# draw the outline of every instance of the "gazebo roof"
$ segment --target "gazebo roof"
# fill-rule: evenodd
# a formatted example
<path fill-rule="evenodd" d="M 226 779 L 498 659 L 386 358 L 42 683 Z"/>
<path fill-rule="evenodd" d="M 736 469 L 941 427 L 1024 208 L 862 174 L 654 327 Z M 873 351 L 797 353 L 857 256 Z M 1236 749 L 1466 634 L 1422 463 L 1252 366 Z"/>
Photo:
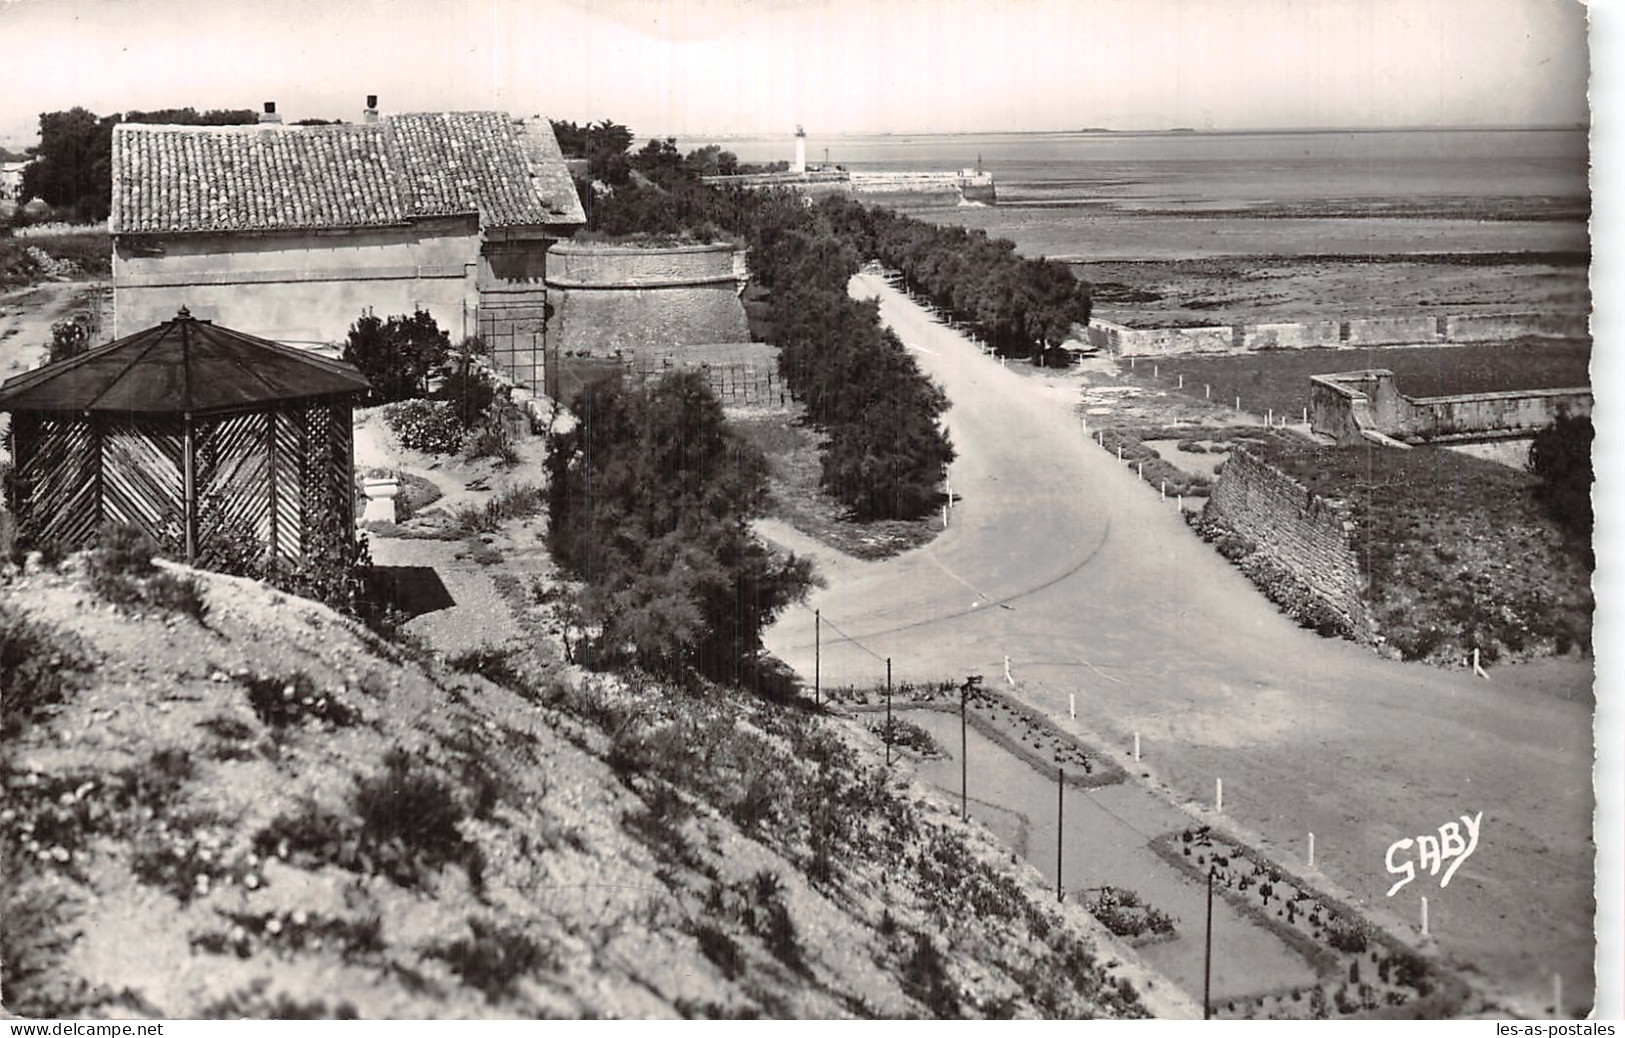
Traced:
<path fill-rule="evenodd" d="M 0 386 L 0 411 L 145 413 L 150 414 L 198 414 L 248 409 L 280 401 L 360 393 L 370 389 L 370 383 L 352 365 L 194 319 L 184 306 L 174 319 L 68 359 L 13 377 Z"/>

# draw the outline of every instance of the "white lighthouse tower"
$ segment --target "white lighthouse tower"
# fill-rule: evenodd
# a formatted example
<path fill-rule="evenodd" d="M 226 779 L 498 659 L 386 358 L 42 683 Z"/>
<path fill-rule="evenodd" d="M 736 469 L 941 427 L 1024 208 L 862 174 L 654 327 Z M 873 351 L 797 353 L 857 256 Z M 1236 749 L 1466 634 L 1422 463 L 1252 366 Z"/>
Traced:
<path fill-rule="evenodd" d="M 798 124 L 795 135 L 796 139 L 795 159 L 790 171 L 799 174 L 806 172 L 806 136 L 803 128 Z"/>

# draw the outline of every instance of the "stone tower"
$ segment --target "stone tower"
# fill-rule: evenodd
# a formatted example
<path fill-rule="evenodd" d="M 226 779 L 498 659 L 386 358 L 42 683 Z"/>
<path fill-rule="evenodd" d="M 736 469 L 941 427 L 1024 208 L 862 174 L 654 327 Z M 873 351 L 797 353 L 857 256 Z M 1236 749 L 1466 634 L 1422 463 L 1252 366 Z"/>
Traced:
<path fill-rule="evenodd" d="M 795 159 L 790 172 L 799 173 L 806 173 L 806 137 L 803 127 L 798 124 L 795 136 L 796 140 Z"/>

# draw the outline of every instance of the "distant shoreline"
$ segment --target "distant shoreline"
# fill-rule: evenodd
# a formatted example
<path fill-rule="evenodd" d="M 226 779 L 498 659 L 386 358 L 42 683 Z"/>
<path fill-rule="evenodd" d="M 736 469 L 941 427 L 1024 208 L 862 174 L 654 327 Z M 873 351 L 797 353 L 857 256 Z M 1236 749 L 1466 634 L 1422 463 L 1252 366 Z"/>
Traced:
<path fill-rule="evenodd" d="M 1021 131 L 999 130 L 849 132 L 835 131 L 815 133 L 812 137 L 866 140 L 905 140 L 913 138 L 996 137 L 1018 138 L 1092 136 L 1131 137 L 1222 137 L 1401 133 L 1438 133 L 1589 132 L 1585 125 L 1560 125 L 1355 127 L 1205 129 L 1178 128 L 1119 130 L 1099 127 Z M 758 140 L 791 135 L 772 131 L 717 134 L 693 133 L 639 135 L 638 140 L 657 139 L 673 136 L 680 141 L 706 140 L 720 143 L 733 140 Z"/>

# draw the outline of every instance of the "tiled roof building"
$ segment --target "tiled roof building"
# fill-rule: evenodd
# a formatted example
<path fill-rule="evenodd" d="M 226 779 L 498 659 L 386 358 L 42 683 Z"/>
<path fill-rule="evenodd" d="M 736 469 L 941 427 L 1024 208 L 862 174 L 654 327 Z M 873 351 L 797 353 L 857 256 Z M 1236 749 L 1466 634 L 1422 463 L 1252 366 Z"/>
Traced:
<path fill-rule="evenodd" d="M 115 330 L 153 324 L 182 307 L 268 339 L 311 344 L 340 340 L 365 307 L 383 315 L 427 308 L 454 337 L 482 332 L 490 339 L 533 337 L 541 332 L 546 248 L 585 224 L 584 212 L 548 120 L 536 115 L 520 120 L 499 112 L 413 113 L 379 116 L 372 97 L 361 124 L 283 126 L 270 102 L 260 124 L 251 126 L 177 126 L 121 124 L 114 131 L 111 229 L 114 235 Z"/>

